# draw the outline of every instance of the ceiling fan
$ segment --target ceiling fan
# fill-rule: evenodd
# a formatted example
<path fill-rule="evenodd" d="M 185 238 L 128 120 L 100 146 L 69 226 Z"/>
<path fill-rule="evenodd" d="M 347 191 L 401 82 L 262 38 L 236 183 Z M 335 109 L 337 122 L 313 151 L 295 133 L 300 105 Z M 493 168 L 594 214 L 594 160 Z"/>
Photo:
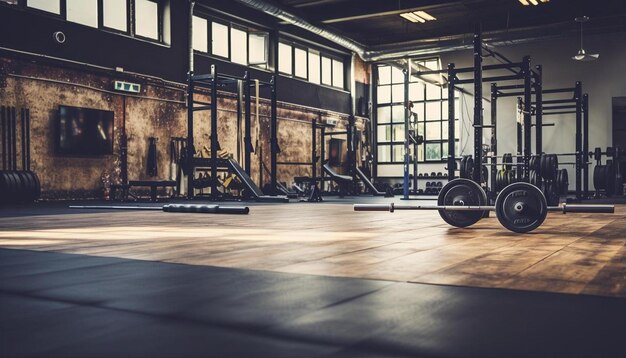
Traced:
<path fill-rule="evenodd" d="M 583 43 L 583 23 L 588 22 L 590 17 L 584 16 L 580 17 L 576 17 L 575 20 L 576 22 L 580 23 L 580 39 L 581 45 L 580 49 L 576 55 L 571 58 L 577 61 L 588 62 L 593 61 L 599 58 L 599 54 L 589 54 L 584 50 Z"/>

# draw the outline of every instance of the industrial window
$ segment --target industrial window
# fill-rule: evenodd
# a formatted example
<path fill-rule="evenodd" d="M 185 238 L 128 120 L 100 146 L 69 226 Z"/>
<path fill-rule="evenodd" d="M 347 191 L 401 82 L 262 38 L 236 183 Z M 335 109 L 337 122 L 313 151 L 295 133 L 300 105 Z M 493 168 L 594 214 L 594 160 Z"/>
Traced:
<path fill-rule="evenodd" d="M 307 50 L 296 47 L 294 52 L 294 56 L 295 70 L 294 72 L 295 76 L 306 79 L 308 78 L 308 65 Z"/>
<path fill-rule="evenodd" d="M 231 61 L 238 64 L 247 65 L 248 63 L 248 57 L 247 48 L 248 50 L 247 32 L 233 27 L 231 27 L 230 39 L 231 47 Z"/>
<path fill-rule="evenodd" d="M 334 59 L 332 61 L 332 78 L 333 76 L 332 82 L 332 86 L 340 88 L 344 88 L 344 66 L 343 61 L 342 61 Z"/>
<path fill-rule="evenodd" d="M 320 65 L 321 67 L 320 59 L 320 53 L 312 50 L 309 50 L 309 81 L 316 84 L 320 84 Z"/>
<path fill-rule="evenodd" d="M 215 22 L 212 22 L 211 31 L 211 44 L 212 54 L 222 57 L 229 58 L 229 26 Z"/>
<path fill-rule="evenodd" d="M 31 8 L 40 10 L 60 15 L 61 13 L 61 7 L 60 0 L 27 0 L 27 6 Z"/>
<path fill-rule="evenodd" d="M 58 15 L 68 21 L 96 28 L 121 32 L 144 39 L 152 40 L 166 43 L 170 43 L 170 0 L 25 0 L 27 8 L 43 11 Z"/>
<path fill-rule="evenodd" d="M 259 31 L 243 26 L 222 21 L 211 20 L 200 16 L 193 16 L 193 47 L 196 51 L 213 55 L 241 65 L 267 68 L 268 56 L 268 42 L 269 34 L 266 32 Z M 210 37 L 210 44 L 208 40 Z"/>
<path fill-rule="evenodd" d="M 159 39 L 159 14 L 158 3 L 150 0 L 135 0 L 135 34 L 147 38 L 157 40 Z"/>
<path fill-rule="evenodd" d="M 386 65 L 379 65 L 378 70 L 378 77 L 376 90 L 377 136 L 377 145 L 378 163 L 387 164 L 400 164 L 404 161 L 405 112 L 404 103 L 405 99 L 404 84 L 404 75 L 400 67 Z M 417 155 L 418 162 L 441 162 L 443 157 L 447 156 L 448 150 L 448 110 L 447 91 L 438 85 L 421 81 L 415 76 L 409 76 L 409 99 L 413 104 L 412 112 L 416 114 L 417 119 L 415 123 L 418 134 L 424 136 L 425 144 L 418 146 L 417 153 L 411 152 L 411 156 Z M 414 61 L 414 67 L 426 68 L 434 70 L 440 70 L 439 60 L 435 59 Z M 459 123 L 458 118 L 455 123 L 455 136 L 457 148 L 459 141 Z"/>
<path fill-rule="evenodd" d="M 290 75 L 293 73 L 293 61 L 292 46 L 281 42 L 279 45 L 279 72 L 284 73 Z"/>
<path fill-rule="evenodd" d="M 96 28 L 98 27 L 98 0 L 66 0 L 66 14 L 67 20 L 73 22 L 89 26 Z"/>
<path fill-rule="evenodd" d="M 332 85 L 332 59 L 328 58 L 329 57 L 322 56 L 321 65 L 322 66 L 321 71 L 321 80 L 322 84 L 330 86 Z"/>
<path fill-rule="evenodd" d="M 206 19 L 195 16 L 193 16 L 193 49 L 204 53 L 208 53 L 208 22 Z"/>
<path fill-rule="evenodd" d="M 248 55 L 249 59 L 248 60 L 250 65 L 263 66 L 265 67 L 267 64 L 267 57 L 268 34 L 261 32 L 249 32 L 248 37 Z"/>
<path fill-rule="evenodd" d="M 128 32 L 128 9 L 127 0 L 103 0 L 103 25 L 104 27 L 124 32 Z"/>

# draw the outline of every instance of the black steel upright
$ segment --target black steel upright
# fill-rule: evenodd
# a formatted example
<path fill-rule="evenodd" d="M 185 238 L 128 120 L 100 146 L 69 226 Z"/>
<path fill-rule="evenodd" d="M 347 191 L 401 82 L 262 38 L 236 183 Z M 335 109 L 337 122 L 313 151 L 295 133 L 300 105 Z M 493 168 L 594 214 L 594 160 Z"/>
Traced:
<path fill-rule="evenodd" d="M 6 107 L 2 106 L 0 108 L 0 129 L 1 133 L 2 151 L 2 170 L 6 170 L 7 168 L 7 151 L 6 147 L 7 143 L 6 133 L 5 108 Z"/>
<path fill-rule="evenodd" d="M 215 65 L 211 65 L 211 120 L 211 127 L 210 125 L 211 132 L 210 137 L 211 149 L 210 147 L 211 155 L 211 196 L 214 200 L 218 196 L 217 183 L 217 162 L 219 146 L 218 137 L 218 115 L 217 111 L 218 101 L 218 95 L 217 91 L 218 85 L 218 74 Z M 193 173 L 189 174 L 193 176 Z"/>
<path fill-rule="evenodd" d="M 194 180 L 193 175 L 194 165 L 193 160 L 195 155 L 194 144 L 194 126 L 193 115 L 194 99 L 193 101 L 194 90 L 193 71 L 188 72 L 187 104 L 188 108 L 187 117 L 187 137 L 186 160 L 187 172 L 188 176 L 187 181 L 187 195 L 188 199 L 193 199 L 194 195 L 193 188 L 193 182 Z"/>
<path fill-rule="evenodd" d="M 252 143 L 251 130 L 251 82 L 250 75 L 249 71 L 245 71 L 244 76 L 244 94 L 245 100 L 244 109 L 245 113 L 244 118 L 244 149 L 245 147 L 244 156 L 244 169 L 247 175 L 251 176 L 251 153 L 254 152 L 254 147 Z"/>
<path fill-rule="evenodd" d="M 410 152 L 410 148 L 409 121 L 411 114 L 411 110 L 409 107 L 409 76 L 410 62 L 411 61 L 407 60 L 407 66 L 403 69 L 404 79 L 404 124 L 405 130 L 404 137 L 404 155 L 403 178 L 403 195 L 404 199 L 409 199 L 410 183 L 409 178 Z"/>
<path fill-rule="evenodd" d="M 589 132 L 589 96 L 586 92 L 583 96 L 583 153 L 582 157 L 583 165 L 583 198 L 585 199 L 589 197 Z"/>
<path fill-rule="evenodd" d="M 495 185 L 497 176 L 497 113 L 497 93 L 498 91 L 496 83 L 491 83 L 491 124 L 492 128 L 491 139 L 491 159 L 490 182 L 491 192 L 495 193 L 496 189 Z"/>
<path fill-rule="evenodd" d="M 524 78 L 524 92 L 523 115 L 523 136 L 524 140 L 523 149 L 523 174 L 522 178 L 527 182 L 529 179 L 529 164 L 532 153 L 531 142 L 532 114 L 531 110 L 532 106 L 532 81 L 531 60 L 530 56 L 524 56 L 522 66 L 522 71 Z"/>
<path fill-rule="evenodd" d="M 270 143 L 271 147 L 270 160 L 270 183 L 272 192 L 267 194 L 275 195 L 277 186 L 277 156 L 280 150 L 277 133 L 278 130 L 277 125 L 277 76 L 273 75 L 270 82 L 271 94 L 271 105 L 270 128 Z"/>
<path fill-rule="evenodd" d="M 482 99 L 483 95 L 482 86 L 483 78 L 482 59 L 482 35 L 479 27 L 477 27 L 474 36 L 474 115 L 473 119 L 474 133 L 474 167 L 472 173 L 472 179 L 477 183 L 481 182 L 482 162 L 483 158 L 482 151 L 483 119 L 483 110 Z"/>
<path fill-rule="evenodd" d="M 542 66 L 538 64 L 535 68 L 537 70 L 534 83 L 535 93 L 535 149 L 535 154 L 541 154 L 542 150 L 542 140 L 543 118 L 543 97 L 542 90 L 543 92 L 542 77 Z"/>
<path fill-rule="evenodd" d="M 448 132 L 449 136 L 448 145 L 448 156 L 447 160 L 448 180 L 451 180 L 455 178 L 456 163 L 455 142 L 456 144 L 455 136 L 456 138 L 455 129 L 455 92 L 456 72 L 454 63 L 450 63 L 448 66 Z"/>
<path fill-rule="evenodd" d="M 575 85 L 574 97 L 576 101 L 576 137 L 575 139 L 576 145 L 576 195 L 577 199 L 582 199 L 581 185 L 582 167 L 582 153 L 583 149 L 582 142 L 582 114 L 583 108 L 582 87 L 582 83 L 578 80 Z"/>
<path fill-rule="evenodd" d="M 15 107 L 11 107 L 11 114 L 10 118 L 11 122 L 12 149 L 11 171 L 12 170 L 17 170 L 17 126 L 16 113 L 16 109 Z"/>
<path fill-rule="evenodd" d="M 312 133 L 311 142 L 312 140 L 311 161 L 311 177 L 313 180 L 313 182 L 315 182 L 317 177 L 317 120 L 313 118 L 312 123 L 312 128 L 311 126 Z"/>

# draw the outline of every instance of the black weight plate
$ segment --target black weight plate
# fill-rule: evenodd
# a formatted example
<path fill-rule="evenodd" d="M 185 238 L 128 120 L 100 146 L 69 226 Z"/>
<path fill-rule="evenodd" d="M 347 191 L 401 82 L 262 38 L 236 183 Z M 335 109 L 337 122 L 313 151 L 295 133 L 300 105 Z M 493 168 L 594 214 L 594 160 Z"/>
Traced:
<path fill-rule="evenodd" d="M 18 183 L 18 191 L 16 194 L 16 201 L 20 203 L 23 203 L 28 201 L 26 196 L 28 183 L 26 177 L 25 179 L 24 173 L 20 171 L 16 171 L 15 176 L 17 177 Z"/>
<path fill-rule="evenodd" d="M 605 192 L 607 196 L 613 196 L 615 192 L 615 173 L 614 168 L 611 164 L 611 166 L 607 165 L 604 170 L 604 175 L 605 187 L 604 185 Z"/>
<path fill-rule="evenodd" d="M 0 171 L 0 203 L 8 203 L 9 201 L 9 196 L 11 192 L 10 189 L 10 184 L 7 172 L 3 171 Z"/>
<path fill-rule="evenodd" d="M 569 184 L 568 171 L 565 169 L 560 169 L 561 175 L 559 179 L 559 191 L 561 195 L 567 195 L 569 191 Z"/>
<path fill-rule="evenodd" d="M 560 196 L 559 189 L 555 181 L 549 181 L 545 184 L 543 193 L 545 197 L 548 206 L 557 206 L 559 203 Z"/>
<path fill-rule="evenodd" d="M 474 165 L 474 161 L 472 156 L 468 156 L 467 161 L 466 159 L 466 164 L 465 168 L 466 168 L 465 178 L 472 179 L 473 179 Z"/>
<path fill-rule="evenodd" d="M 512 154 L 510 153 L 505 153 L 503 156 L 502 161 L 504 165 L 503 168 L 508 171 L 508 170 L 512 170 Z"/>
<path fill-rule="evenodd" d="M 447 183 L 441 190 L 438 197 L 438 206 L 451 206 L 455 205 L 468 206 L 483 206 L 487 204 L 487 198 L 486 194 L 480 185 L 468 179 L 455 179 Z M 479 221 L 485 215 L 485 211 L 456 211 L 438 210 L 441 218 L 449 224 L 456 227 L 468 227 Z"/>
<path fill-rule="evenodd" d="M 514 232 L 521 233 L 527 233 L 539 227 L 544 221 L 547 215 L 547 202 L 542 192 L 536 187 L 527 183 L 519 182 L 510 185 L 503 189 L 496 199 L 496 215 L 500 223 L 506 228 Z"/>
<path fill-rule="evenodd" d="M 21 185 L 20 180 L 15 171 L 11 171 L 7 174 L 10 180 L 11 184 L 9 190 L 10 190 L 9 195 L 9 199 L 11 203 L 15 203 L 19 201 L 19 196 L 21 188 Z"/>
<path fill-rule="evenodd" d="M 34 200 L 38 200 L 41 196 L 41 184 L 37 174 L 34 172 L 30 171 L 31 174 L 34 180 L 35 185 L 34 196 Z"/>
<path fill-rule="evenodd" d="M 597 165 L 594 167 L 593 180 L 594 188 L 597 189 L 602 189 L 602 185 L 603 185 L 601 178 L 603 169 L 603 165 Z"/>
<path fill-rule="evenodd" d="M 462 178 L 465 178 L 465 174 L 466 170 L 465 168 L 466 166 L 467 156 L 463 156 L 460 163 L 460 172 L 459 176 Z"/>
<path fill-rule="evenodd" d="M 22 176 L 24 180 L 25 186 L 24 197 L 26 202 L 32 202 L 34 199 L 34 188 L 35 184 L 30 172 L 26 171 L 22 171 Z"/>

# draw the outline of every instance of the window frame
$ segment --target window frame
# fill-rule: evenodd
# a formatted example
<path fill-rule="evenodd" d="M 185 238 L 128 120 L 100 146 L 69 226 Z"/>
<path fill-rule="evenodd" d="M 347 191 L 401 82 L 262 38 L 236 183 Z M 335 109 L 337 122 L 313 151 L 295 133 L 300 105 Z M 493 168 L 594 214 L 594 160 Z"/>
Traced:
<path fill-rule="evenodd" d="M 280 38 L 278 42 L 285 45 L 291 46 L 292 70 L 291 68 L 292 73 L 288 73 L 278 70 L 279 74 L 285 77 L 305 81 L 313 85 L 321 86 L 327 88 L 336 90 L 347 91 L 346 86 L 346 59 L 342 57 L 312 46 L 308 46 L 291 40 L 290 39 Z M 306 51 L 307 55 L 307 78 L 295 75 L 295 49 L 298 48 Z M 310 77 L 309 55 L 312 50 L 317 53 L 319 57 L 319 71 L 320 69 L 319 83 L 313 82 L 310 81 L 311 75 Z M 335 74 L 333 63 L 333 61 L 342 63 L 343 79 L 341 87 L 333 85 Z M 324 58 L 330 60 L 330 83 L 325 83 L 323 73 L 323 62 Z"/>
<path fill-rule="evenodd" d="M 292 73 L 293 78 L 295 78 L 309 82 L 309 78 L 308 53 L 309 51 L 308 47 L 294 43 L 292 46 L 292 57 L 293 75 Z M 306 77 L 303 77 L 296 74 L 296 49 L 303 50 L 305 53 Z"/>
<path fill-rule="evenodd" d="M 73 24 L 107 32 L 127 36 L 136 39 L 160 45 L 169 46 L 170 44 L 165 43 L 165 36 L 164 32 L 165 26 L 164 12 L 166 2 L 177 1 L 175 0 L 146 0 L 157 4 L 157 23 L 158 39 L 143 36 L 136 33 L 136 0 L 124 0 L 126 4 L 126 29 L 125 31 L 109 27 L 104 25 L 104 0 L 98 0 L 97 7 L 97 11 L 98 25 L 95 27 L 68 20 L 67 15 L 67 0 L 58 0 L 60 5 L 60 13 L 58 14 L 32 7 L 28 5 L 28 0 L 18 0 L 17 6 L 27 11 L 35 13 L 40 15 L 47 16 L 65 21 Z"/>

